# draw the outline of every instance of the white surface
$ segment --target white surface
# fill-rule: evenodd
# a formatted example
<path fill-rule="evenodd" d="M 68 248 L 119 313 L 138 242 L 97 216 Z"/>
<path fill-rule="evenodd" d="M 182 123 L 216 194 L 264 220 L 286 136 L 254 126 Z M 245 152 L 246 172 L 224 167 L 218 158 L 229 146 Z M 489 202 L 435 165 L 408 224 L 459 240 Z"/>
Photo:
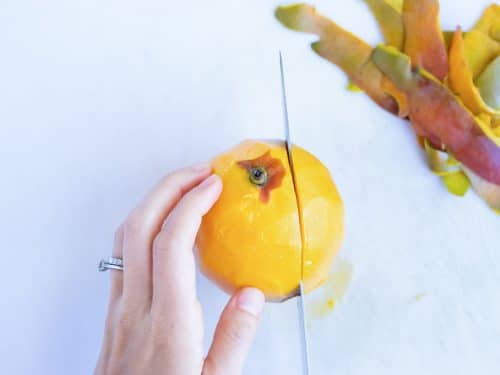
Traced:
<path fill-rule="evenodd" d="M 2 0 L 0 16 L 0 211 L 0 244 L 2 248 L 0 370 L 1 374 L 90 374 L 99 351 L 109 279 L 96 271 L 97 260 L 110 252 L 113 231 L 136 202 L 169 170 L 212 156 L 244 138 L 281 137 L 282 126 L 277 51 L 279 47 L 285 52 L 291 122 L 296 140 L 319 156 L 332 171 L 346 204 L 346 239 L 341 256 L 354 263 L 354 278 L 345 298 L 328 319 L 312 323 L 314 374 L 500 374 L 499 221 L 472 192 L 464 200 L 449 195 L 424 164 L 408 126 L 376 107 L 365 96 L 344 91 L 345 76 L 309 51 L 308 43 L 315 38 L 286 31 L 271 15 L 277 1 L 56 0 Z M 298 374 L 299 361 L 294 302 L 268 306 L 245 374 Z M 372 43 L 380 40 L 375 24 L 361 1 L 315 1 L 319 9 Z M 470 26 L 488 1 L 442 1 L 443 27 Z M 200 278 L 200 295 L 205 311 L 208 339 L 227 297 L 205 280 Z M 414 298 L 419 292 L 427 295 L 418 303 Z"/>

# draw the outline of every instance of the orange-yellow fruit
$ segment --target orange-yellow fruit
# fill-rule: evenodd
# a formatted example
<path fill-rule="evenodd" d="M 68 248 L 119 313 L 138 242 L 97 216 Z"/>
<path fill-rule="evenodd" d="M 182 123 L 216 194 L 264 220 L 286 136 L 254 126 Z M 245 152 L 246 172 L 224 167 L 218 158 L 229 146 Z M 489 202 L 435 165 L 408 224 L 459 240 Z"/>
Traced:
<path fill-rule="evenodd" d="M 300 147 L 294 145 L 292 152 L 297 186 L 295 192 L 286 150 L 284 142 L 260 141 L 246 141 L 213 160 L 213 171 L 223 180 L 223 191 L 218 201 L 203 219 L 196 243 L 199 262 L 203 273 L 228 293 L 244 286 L 256 287 L 263 291 L 269 301 L 279 301 L 296 295 L 302 272 L 306 291 L 310 291 L 325 281 L 332 262 L 339 249 L 343 236 L 343 204 L 328 170 L 318 159 Z M 305 265 L 301 271 L 302 257 Z"/>

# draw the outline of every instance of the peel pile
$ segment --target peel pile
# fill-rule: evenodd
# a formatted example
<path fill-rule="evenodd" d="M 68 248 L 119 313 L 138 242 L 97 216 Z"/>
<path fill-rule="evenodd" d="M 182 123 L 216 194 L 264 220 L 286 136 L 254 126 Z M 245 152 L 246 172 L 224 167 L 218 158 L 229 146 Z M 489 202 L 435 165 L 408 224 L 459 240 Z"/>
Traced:
<path fill-rule="evenodd" d="M 311 45 L 314 52 L 336 65 L 346 73 L 351 83 L 350 87 L 359 88 L 383 109 L 402 118 L 409 120 L 417 136 L 419 144 L 426 154 L 429 166 L 434 173 L 440 176 L 449 192 L 462 197 L 471 187 L 491 208 L 500 213 L 500 6 L 494 4 L 485 9 L 481 17 L 470 30 L 464 32 L 459 26 L 453 31 L 441 31 L 439 16 L 439 2 L 435 0 L 364 0 L 377 21 L 384 38 L 384 43 L 373 47 L 320 14 L 311 5 L 299 4 L 277 7 L 275 17 L 288 29 L 315 34 L 320 38 Z"/>

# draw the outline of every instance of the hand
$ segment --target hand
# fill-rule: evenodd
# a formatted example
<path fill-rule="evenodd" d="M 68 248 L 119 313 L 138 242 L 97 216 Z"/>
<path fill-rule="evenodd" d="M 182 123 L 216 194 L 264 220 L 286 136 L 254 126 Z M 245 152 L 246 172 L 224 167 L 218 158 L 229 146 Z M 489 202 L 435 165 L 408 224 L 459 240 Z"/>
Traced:
<path fill-rule="evenodd" d="M 221 316 L 207 358 L 203 354 L 203 331 L 202 310 L 196 294 L 195 275 L 195 263 L 192 250 L 201 219 L 217 200 L 223 187 L 219 176 L 210 175 L 212 169 L 207 165 L 184 169 L 167 176 L 129 216 L 116 232 L 113 256 L 123 258 L 124 271 L 111 271 L 111 287 L 108 314 L 106 321 L 103 344 L 95 372 L 97 375 L 120 374 L 214 375 L 233 375 L 241 373 L 244 361 L 254 338 L 264 301 L 264 295 L 259 290 L 252 288 L 243 288 L 230 299 Z"/>

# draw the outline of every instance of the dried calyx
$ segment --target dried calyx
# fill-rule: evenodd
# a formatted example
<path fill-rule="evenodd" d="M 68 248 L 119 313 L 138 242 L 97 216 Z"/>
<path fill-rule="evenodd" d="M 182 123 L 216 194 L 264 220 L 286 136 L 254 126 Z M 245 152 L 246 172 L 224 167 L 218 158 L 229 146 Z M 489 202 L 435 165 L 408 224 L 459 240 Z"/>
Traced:
<path fill-rule="evenodd" d="M 264 202 L 268 202 L 272 190 L 280 186 L 286 171 L 282 163 L 279 159 L 272 157 L 270 151 L 268 151 L 255 159 L 239 161 L 238 165 L 243 168 L 248 172 L 248 178 L 251 183 L 260 189 L 260 199 Z"/>

